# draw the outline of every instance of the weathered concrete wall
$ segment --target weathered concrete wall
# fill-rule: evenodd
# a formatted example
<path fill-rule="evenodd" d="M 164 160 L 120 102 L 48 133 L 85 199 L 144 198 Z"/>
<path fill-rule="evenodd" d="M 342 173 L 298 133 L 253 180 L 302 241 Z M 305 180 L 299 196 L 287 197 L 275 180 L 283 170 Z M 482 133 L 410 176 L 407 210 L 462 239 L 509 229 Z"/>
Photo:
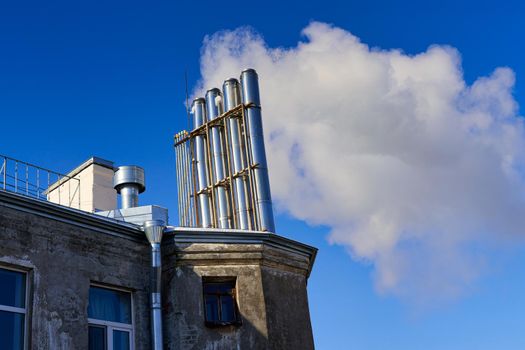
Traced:
<path fill-rule="evenodd" d="M 223 349 L 265 349 L 267 335 L 261 278 L 259 270 L 256 266 L 229 267 L 227 266 L 203 267 L 179 266 L 166 274 L 166 278 L 171 278 L 170 283 L 166 285 L 164 295 L 166 315 L 165 319 L 166 339 L 166 348 L 179 350 L 200 349 L 214 350 Z M 201 276 L 237 276 L 239 305 L 240 311 L 243 316 L 243 325 L 209 328 L 204 325 L 204 314 Z"/>
<path fill-rule="evenodd" d="M 88 295 L 90 284 L 94 282 L 127 288 L 133 291 L 134 332 L 136 349 L 149 349 L 150 340 L 149 327 L 149 268 L 150 250 L 146 240 L 139 234 L 136 239 L 112 235 L 92 229 L 84 228 L 68 223 L 7 207 L 0 202 L 0 264 L 9 264 L 28 269 L 31 288 L 29 308 L 30 349 L 53 350 L 64 350 L 87 349 L 88 341 L 88 328 L 87 317 Z"/>
<path fill-rule="evenodd" d="M 166 310 L 165 329 L 167 349 L 205 349 L 209 350 L 230 349 L 268 349 L 306 350 L 314 348 L 306 290 L 306 279 L 310 262 L 308 258 L 299 254 L 290 252 L 283 248 L 269 247 L 263 242 L 251 242 L 247 234 L 244 243 L 200 243 L 197 236 L 194 243 L 186 243 L 164 244 L 164 309 Z M 202 286 L 202 278 L 210 276 L 219 277 L 236 277 L 238 305 L 242 320 L 242 325 L 209 328 L 205 325 Z"/>
<path fill-rule="evenodd" d="M 272 349 L 313 349 L 314 346 L 307 297 L 306 280 L 305 276 L 281 269 L 262 267 L 262 273 L 263 287 L 265 291 L 265 298 L 266 312 L 268 320 L 268 331 L 269 347 Z"/>
<path fill-rule="evenodd" d="M 265 247 L 264 252 L 265 257 L 261 273 L 265 295 L 266 312 L 268 319 L 268 330 L 270 349 L 313 349 L 314 345 L 309 310 L 306 284 L 307 280 L 306 271 L 310 263 L 307 257 L 273 247 Z"/>

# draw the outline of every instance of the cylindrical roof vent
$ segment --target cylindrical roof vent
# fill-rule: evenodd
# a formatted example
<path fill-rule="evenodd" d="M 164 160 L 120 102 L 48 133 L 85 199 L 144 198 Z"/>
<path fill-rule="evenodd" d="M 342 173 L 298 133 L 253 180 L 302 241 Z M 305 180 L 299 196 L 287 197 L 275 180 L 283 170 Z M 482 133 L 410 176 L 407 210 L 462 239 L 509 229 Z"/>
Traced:
<path fill-rule="evenodd" d="M 121 195 L 121 208 L 125 209 L 139 206 L 138 205 L 138 195 L 145 191 L 145 177 L 143 168 L 136 166 L 119 166 L 115 172 L 113 180 L 114 189 Z"/>

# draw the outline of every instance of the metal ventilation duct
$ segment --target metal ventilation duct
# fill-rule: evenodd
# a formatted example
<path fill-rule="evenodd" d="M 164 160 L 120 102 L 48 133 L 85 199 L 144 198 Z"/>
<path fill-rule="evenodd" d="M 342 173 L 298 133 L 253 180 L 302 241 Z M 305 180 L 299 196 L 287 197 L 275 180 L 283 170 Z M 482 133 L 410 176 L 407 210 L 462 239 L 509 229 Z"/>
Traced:
<path fill-rule="evenodd" d="M 194 154 L 196 166 L 197 188 L 196 187 L 200 214 L 200 226 L 206 228 L 213 227 L 210 209 L 210 200 L 208 192 L 209 178 L 207 163 L 208 153 L 205 135 L 200 134 L 195 136 L 195 154 Z M 193 101 L 192 110 L 193 114 L 194 128 L 198 128 L 207 122 L 206 114 L 205 101 L 203 98 L 198 98 Z"/>
<path fill-rule="evenodd" d="M 220 182 L 228 175 L 226 165 L 225 167 L 226 160 L 224 140 L 224 129 L 218 124 L 214 124 L 211 128 L 211 147 L 212 181 L 214 185 L 215 197 L 215 205 L 217 209 L 219 228 L 231 228 L 230 200 L 224 184 Z M 207 91 L 206 96 L 206 107 L 208 119 L 210 121 L 214 120 L 223 113 L 221 94 L 219 89 L 215 88 Z"/>
<path fill-rule="evenodd" d="M 248 197 L 249 190 L 247 176 L 243 175 L 239 175 L 234 178 L 233 183 L 233 189 L 236 211 L 237 227 L 241 229 L 253 229 L 253 224 L 250 217 L 250 201 Z M 230 146 L 232 170 L 233 174 L 239 174 L 247 167 L 246 152 L 242 138 L 242 124 L 240 118 L 230 118 L 228 122 L 230 134 Z M 237 79 L 232 78 L 225 81 L 223 85 L 224 101 L 224 110 L 227 112 L 242 104 L 241 100 L 239 83 Z"/>
<path fill-rule="evenodd" d="M 114 188 L 121 196 L 121 208 L 125 209 L 139 206 L 138 205 L 138 195 L 145 191 L 145 177 L 143 168 L 136 166 L 119 166 L 114 174 L 113 181 Z"/>
<path fill-rule="evenodd" d="M 256 208 L 260 222 L 260 230 L 274 232 L 275 228 L 267 164 L 264 142 L 258 80 L 258 76 L 255 70 L 251 69 L 246 69 L 241 74 L 242 97 L 244 105 L 247 105 L 246 113 L 247 133 L 248 140 L 250 164 L 254 166 L 253 171 L 254 175 L 255 189 L 254 194 L 256 198 Z"/>
<path fill-rule="evenodd" d="M 178 208 L 180 223 L 181 226 L 191 227 L 196 225 L 195 204 L 195 200 L 193 196 L 194 186 L 194 180 L 192 176 L 192 149 L 188 142 L 181 145 L 175 148 L 176 154 L 176 171 L 178 194 Z M 175 141 L 177 142 L 188 137 L 188 131 L 181 131 L 175 135 Z"/>
<path fill-rule="evenodd" d="M 193 101 L 192 108 L 194 119 L 194 129 L 189 133 L 184 131 L 175 135 L 175 149 L 177 157 L 177 174 L 179 213 L 179 221 L 182 226 L 192 226 L 245 229 L 274 232 L 275 230 L 262 125 L 258 80 L 257 74 L 252 68 L 242 72 L 240 85 L 236 79 L 225 80 L 223 87 L 224 99 L 220 90 L 215 88 L 206 92 L 206 99 L 198 98 Z"/>

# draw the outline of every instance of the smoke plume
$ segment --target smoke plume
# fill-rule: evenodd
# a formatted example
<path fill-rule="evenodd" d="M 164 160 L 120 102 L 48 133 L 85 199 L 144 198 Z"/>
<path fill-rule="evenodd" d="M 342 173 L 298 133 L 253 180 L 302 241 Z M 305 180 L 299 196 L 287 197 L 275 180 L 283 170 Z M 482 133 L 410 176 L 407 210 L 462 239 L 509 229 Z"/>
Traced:
<path fill-rule="evenodd" d="M 384 50 L 369 47 L 349 32 L 327 24 L 315 22 L 303 29 L 304 40 L 290 48 L 272 48 L 267 46 L 262 37 L 249 28 L 219 32 L 205 39 L 201 55 L 201 81 L 195 92 L 202 93 L 204 87 L 222 86 L 224 78 L 237 77 L 242 69 L 249 67 L 257 68 L 260 78 L 265 134 L 273 198 L 277 208 L 313 225 L 327 225 L 330 229 L 329 241 L 344 246 L 353 258 L 373 264 L 377 290 L 417 301 L 424 301 L 455 297 L 465 291 L 488 266 L 494 244 L 521 236 L 525 227 L 524 134 L 522 118 L 518 116 L 518 106 L 512 94 L 514 74 L 510 68 L 499 68 L 469 85 L 464 81 L 459 52 L 452 47 L 435 45 L 416 55 L 408 55 L 399 50 Z"/>

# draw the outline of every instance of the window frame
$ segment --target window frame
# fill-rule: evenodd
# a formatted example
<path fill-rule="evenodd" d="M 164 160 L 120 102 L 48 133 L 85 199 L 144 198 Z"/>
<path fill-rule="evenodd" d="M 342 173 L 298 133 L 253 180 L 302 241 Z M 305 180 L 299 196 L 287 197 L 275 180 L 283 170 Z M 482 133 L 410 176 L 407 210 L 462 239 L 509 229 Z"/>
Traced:
<path fill-rule="evenodd" d="M 113 331 L 121 331 L 128 332 L 130 341 L 130 350 L 134 350 L 135 348 L 134 326 L 135 322 L 134 307 L 134 303 L 133 292 L 132 290 L 120 287 L 110 286 L 103 284 L 92 282 L 89 287 L 91 290 L 91 287 L 100 288 L 112 291 L 128 293 L 130 297 L 131 319 L 131 324 L 96 319 L 88 317 L 88 328 L 92 325 L 96 327 L 100 327 L 105 329 L 106 335 L 106 346 L 107 350 L 113 350 Z"/>
<path fill-rule="evenodd" d="M 29 284 L 31 270 L 9 265 L 0 264 L 0 269 L 11 271 L 23 274 L 25 279 L 25 288 L 24 303 L 25 307 L 21 308 L 0 304 L 0 311 L 3 311 L 12 313 L 23 314 L 24 316 L 24 324 L 23 328 L 24 332 L 23 341 L 23 349 L 25 350 L 29 349 L 30 338 L 29 331 L 29 319 L 31 315 L 30 310 L 30 282 Z"/>
<path fill-rule="evenodd" d="M 242 324 L 242 319 L 240 315 L 238 303 L 237 289 L 237 278 L 234 276 L 231 277 L 227 276 L 223 277 L 215 276 L 203 276 L 201 285 L 202 289 L 203 312 L 204 316 L 204 322 L 207 327 L 216 327 L 239 326 Z M 219 302 L 217 303 L 218 307 L 217 312 L 219 319 L 223 317 L 222 316 L 220 298 L 221 295 L 228 295 L 232 297 L 233 301 L 233 307 L 234 319 L 231 321 L 216 321 L 208 320 L 207 316 L 206 307 L 206 297 L 210 295 L 219 296 Z M 232 287 L 229 293 L 222 294 L 210 293 L 205 293 L 205 288 L 206 284 L 230 284 Z"/>

